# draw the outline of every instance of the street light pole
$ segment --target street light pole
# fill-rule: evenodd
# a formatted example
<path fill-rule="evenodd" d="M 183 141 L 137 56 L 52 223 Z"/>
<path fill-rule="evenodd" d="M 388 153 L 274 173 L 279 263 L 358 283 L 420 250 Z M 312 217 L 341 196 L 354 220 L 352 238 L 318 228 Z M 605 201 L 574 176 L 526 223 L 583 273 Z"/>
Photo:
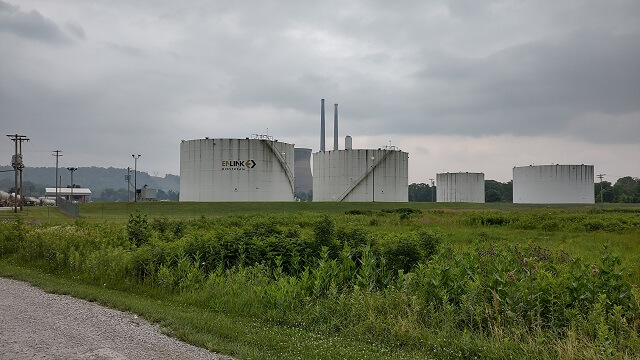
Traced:
<path fill-rule="evenodd" d="M 132 155 L 132 156 L 134 159 L 134 202 L 137 202 L 137 159 L 142 155 L 138 154 L 136 157 L 136 155 Z"/>
<path fill-rule="evenodd" d="M 69 170 L 71 174 L 71 189 L 70 202 L 73 203 L 73 190 L 74 186 L 73 177 L 73 173 L 79 168 L 75 167 L 68 167 L 67 170 Z"/>

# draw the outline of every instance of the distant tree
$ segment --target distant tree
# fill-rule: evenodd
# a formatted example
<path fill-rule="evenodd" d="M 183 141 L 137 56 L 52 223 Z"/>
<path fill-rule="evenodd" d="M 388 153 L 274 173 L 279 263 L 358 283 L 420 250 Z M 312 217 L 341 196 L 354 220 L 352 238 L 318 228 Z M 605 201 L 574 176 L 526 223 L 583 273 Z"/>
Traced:
<path fill-rule="evenodd" d="M 512 202 L 512 196 L 513 192 L 512 187 L 512 181 L 504 183 L 493 180 L 485 180 L 485 202 Z"/>
<path fill-rule="evenodd" d="M 616 202 L 640 202 L 640 193 L 638 190 L 640 187 L 640 179 L 627 176 L 618 179 L 612 187 Z"/>
<path fill-rule="evenodd" d="M 160 189 L 157 190 L 156 198 L 157 200 L 161 200 L 178 201 L 178 194 L 171 190 L 167 191 L 166 192 Z"/>
<path fill-rule="evenodd" d="M 500 182 L 493 180 L 485 180 L 485 202 L 502 202 L 504 197 L 504 184 Z"/>
<path fill-rule="evenodd" d="M 133 199 L 133 192 L 130 192 L 130 194 L 127 194 L 127 190 L 123 188 L 116 190 L 112 188 L 107 188 L 101 192 L 100 197 L 93 197 L 93 201 L 121 201 L 126 202 L 129 198 Z"/>
<path fill-rule="evenodd" d="M 485 191 L 485 201 L 488 202 L 501 202 L 502 200 L 502 196 L 497 190 L 493 189 L 490 189 Z"/>
<path fill-rule="evenodd" d="M 614 200 L 614 196 L 612 188 L 612 183 L 608 181 L 604 181 L 600 182 L 594 183 L 594 188 L 595 202 L 611 202 Z"/>
<path fill-rule="evenodd" d="M 503 201 L 505 202 L 509 202 L 509 203 L 513 202 L 513 181 L 511 180 L 503 184 L 503 190 L 504 188 L 503 197 Z"/>
<path fill-rule="evenodd" d="M 408 188 L 408 201 L 413 202 L 433 202 L 435 195 L 435 186 L 431 186 L 427 184 L 423 183 L 411 183 Z"/>
<path fill-rule="evenodd" d="M 168 196 L 166 192 L 160 189 L 158 189 L 156 193 L 156 199 L 159 200 L 168 200 Z"/>

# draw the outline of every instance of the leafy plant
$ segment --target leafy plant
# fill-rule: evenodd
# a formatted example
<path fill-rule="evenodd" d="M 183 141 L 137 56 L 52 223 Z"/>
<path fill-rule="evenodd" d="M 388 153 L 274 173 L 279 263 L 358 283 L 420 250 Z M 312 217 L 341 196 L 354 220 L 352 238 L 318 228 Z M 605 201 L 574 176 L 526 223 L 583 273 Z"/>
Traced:
<path fill-rule="evenodd" d="M 127 229 L 128 237 L 130 242 L 133 247 L 138 247 L 149 242 L 150 236 L 150 229 L 146 215 L 143 215 L 138 212 L 130 214 L 129 220 L 127 224 Z"/>

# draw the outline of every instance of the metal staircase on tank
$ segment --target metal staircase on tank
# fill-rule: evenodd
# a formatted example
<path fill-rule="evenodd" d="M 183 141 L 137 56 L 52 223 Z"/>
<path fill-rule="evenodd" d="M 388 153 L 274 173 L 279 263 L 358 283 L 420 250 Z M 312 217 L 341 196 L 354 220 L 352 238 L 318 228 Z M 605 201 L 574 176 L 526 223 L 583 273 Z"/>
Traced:
<path fill-rule="evenodd" d="M 342 202 L 364 179 L 381 163 L 385 160 L 387 156 L 394 151 L 389 150 L 385 150 L 384 156 L 382 157 L 370 167 L 369 167 L 365 173 L 364 173 L 353 183 L 338 197 L 337 201 Z"/>
<path fill-rule="evenodd" d="M 275 146 L 273 140 L 263 139 L 263 140 L 268 146 L 274 154 L 278 160 L 281 166 L 285 172 L 287 176 L 292 190 L 292 194 L 296 193 L 295 192 L 294 177 L 292 172 L 286 161 L 278 150 Z"/>

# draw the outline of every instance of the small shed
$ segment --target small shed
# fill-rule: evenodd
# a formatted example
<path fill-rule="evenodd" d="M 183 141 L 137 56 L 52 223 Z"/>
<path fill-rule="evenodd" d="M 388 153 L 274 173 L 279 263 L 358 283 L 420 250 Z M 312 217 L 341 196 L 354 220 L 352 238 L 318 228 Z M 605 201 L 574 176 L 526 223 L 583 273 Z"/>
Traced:
<path fill-rule="evenodd" d="M 71 196 L 73 196 L 73 200 L 83 202 L 89 202 L 92 194 L 91 190 L 87 188 L 58 188 L 57 193 L 55 188 L 45 188 L 46 196 L 48 198 L 55 198 L 56 194 L 61 197 L 67 200 L 67 201 L 71 201 Z"/>

